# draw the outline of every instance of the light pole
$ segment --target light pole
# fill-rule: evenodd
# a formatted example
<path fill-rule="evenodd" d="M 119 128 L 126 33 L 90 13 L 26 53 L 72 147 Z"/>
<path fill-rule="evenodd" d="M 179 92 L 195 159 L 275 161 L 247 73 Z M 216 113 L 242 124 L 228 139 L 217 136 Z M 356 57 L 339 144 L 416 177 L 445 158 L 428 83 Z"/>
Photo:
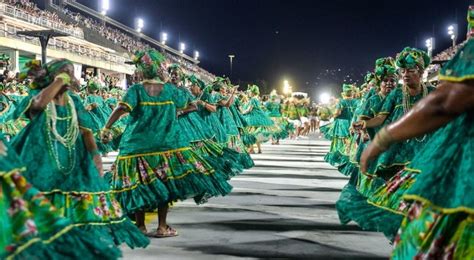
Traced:
<path fill-rule="evenodd" d="M 233 66 L 233 57 L 234 59 L 235 55 L 231 54 L 229 55 L 228 56 L 230 60 L 230 75 L 232 78 Z"/>
<path fill-rule="evenodd" d="M 109 10 L 110 4 L 109 0 L 101 0 L 101 6 L 100 6 L 102 17 L 102 21 L 104 26 L 105 26 L 106 20 L 107 11 Z"/>
<path fill-rule="evenodd" d="M 110 4 L 109 0 L 101 0 L 101 14 L 104 16 L 106 16 L 108 9 L 109 11 Z"/>
<path fill-rule="evenodd" d="M 450 37 L 453 43 L 452 42 L 453 46 L 454 48 L 456 44 L 457 34 L 458 34 L 457 31 L 457 24 L 453 24 L 448 27 L 448 35 L 450 35 Z"/>
<path fill-rule="evenodd" d="M 137 18 L 136 21 L 136 31 L 140 33 L 142 30 L 144 26 L 144 20 L 140 18 Z"/>
<path fill-rule="evenodd" d="M 167 33 L 163 32 L 162 34 L 161 32 L 161 43 L 164 45 L 166 45 L 167 39 L 168 41 L 168 37 Z"/>
<path fill-rule="evenodd" d="M 434 51 L 435 42 L 434 37 L 431 37 L 425 41 L 425 47 L 426 45 L 428 52 L 428 54 L 431 58 L 432 54 L 433 49 Z"/>
<path fill-rule="evenodd" d="M 181 42 L 180 44 L 180 48 L 178 49 L 180 49 L 180 53 L 183 54 L 186 48 L 186 47 L 185 43 Z"/>
<path fill-rule="evenodd" d="M 194 54 L 194 59 L 197 60 L 198 60 L 200 56 L 199 51 L 195 51 Z"/>

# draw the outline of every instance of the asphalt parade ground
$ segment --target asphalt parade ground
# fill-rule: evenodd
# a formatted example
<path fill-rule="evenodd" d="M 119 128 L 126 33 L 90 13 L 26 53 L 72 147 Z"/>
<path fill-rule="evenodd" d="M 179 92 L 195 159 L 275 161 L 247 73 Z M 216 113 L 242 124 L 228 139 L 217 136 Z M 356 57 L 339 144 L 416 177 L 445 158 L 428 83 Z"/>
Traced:
<path fill-rule="evenodd" d="M 191 200 L 178 203 L 171 210 L 168 217 L 169 224 L 179 231 L 179 236 L 172 238 L 153 238 L 150 245 L 145 249 L 132 250 L 124 246 L 124 259 L 226 259 L 241 258 L 252 259 L 265 258 L 358 259 L 386 259 L 390 256 L 391 246 L 388 240 L 380 233 L 362 231 L 353 223 L 343 226 L 339 222 L 335 207 L 335 203 L 343 187 L 349 180 L 322 159 L 329 148 L 330 143 L 313 135 L 308 138 L 297 140 L 283 140 L 280 145 L 264 144 L 262 154 L 252 155 L 256 163 L 255 167 L 232 179 L 231 184 L 235 187 L 229 196 L 210 199 L 208 203 L 198 206 Z M 148 214 L 147 219 L 147 227 L 149 231 L 157 227 L 156 214 Z M 114 153 L 103 159 L 106 169 L 114 159 Z"/>

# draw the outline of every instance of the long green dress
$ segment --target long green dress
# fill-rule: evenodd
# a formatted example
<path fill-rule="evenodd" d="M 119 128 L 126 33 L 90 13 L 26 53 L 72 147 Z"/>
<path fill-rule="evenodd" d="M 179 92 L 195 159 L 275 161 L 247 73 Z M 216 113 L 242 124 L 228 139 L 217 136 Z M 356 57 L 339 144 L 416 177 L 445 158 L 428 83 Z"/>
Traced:
<path fill-rule="evenodd" d="M 272 138 L 276 140 L 281 140 L 287 138 L 289 135 L 287 128 L 288 129 L 287 125 L 288 123 L 281 113 L 282 109 L 281 103 L 277 101 L 269 100 L 271 101 L 266 102 L 265 105 L 267 111 L 267 115 L 271 118 L 275 125 L 277 130 L 272 134 Z"/>
<path fill-rule="evenodd" d="M 199 115 L 197 111 L 193 111 L 178 117 L 178 123 L 182 133 L 190 143 L 193 150 L 195 152 L 205 159 L 213 168 L 216 172 L 215 177 L 219 174 L 224 174 L 228 180 L 229 179 L 239 174 L 243 171 L 243 167 L 240 163 L 239 153 L 226 147 L 223 147 L 213 140 L 214 134 L 210 128 Z M 195 102 L 195 98 L 188 89 L 179 86 L 178 89 L 185 98 L 186 102 L 180 109 L 186 109 L 189 104 Z"/>
<path fill-rule="evenodd" d="M 352 221 L 356 222 L 363 230 L 382 232 L 389 240 L 393 240 L 402 220 L 402 216 L 374 206 L 368 203 L 367 200 L 376 189 L 385 183 L 382 178 L 375 176 L 370 177 L 360 172 L 358 163 L 363 149 L 367 146 L 366 142 L 361 142 L 356 153 L 355 158 L 357 162 L 357 166 L 355 171 L 351 171 L 351 177 L 349 183 L 344 187 L 336 204 L 336 207 L 341 223 L 346 224 Z M 378 113 L 383 105 L 384 97 L 379 94 L 375 94 L 368 99 L 359 117 L 367 119 L 374 118 Z M 373 129 L 368 129 L 370 137 L 373 138 L 371 134 Z"/>
<path fill-rule="evenodd" d="M 331 146 L 329 151 L 324 158 L 325 161 L 334 166 L 338 167 L 347 162 L 347 156 L 346 147 L 348 147 L 350 143 L 350 135 L 349 131 L 350 125 L 350 121 L 352 118 L 355 107 L 355 100 L 351 99 L 343 99 L 337 104 L 336 109 L 341 111 L 340 115 L 335 118 L 333 122 L 327 125 L 320 127 L 320 131 L 323 133 L 326 138 L 330 138 L 331 142 Z"/>
<path fill-rule="evenodd" d="M 168 83 L 163 86 L 162 90 L 158 96 L 149 96 L 142 84 L 136 84 L 130 87 L 120 103 L 130 110 L 130 120 L 122 136 L 118 156 L 115 163 L 116 167 L 112 179 L 112 187 L 120 203 L 129 214 L 137 211 L 151 209 L 166 205 L 173 201 L 206 196 L 207 197 L 227 194 L 231 186 L 225 182 L 215 181 L 219 179 L 210 176 L 214 174 L 211 166 L 201 157 L 192 151 L 189 142 L 182 133 L 177 120 L 176 111 L 177 105 L 185 103 L 184 98 L 173 84 Z"/>
<path fill-rule="evenodd" d="M 109 243 L 105 243 L 93 235 L 95 233 L 89 233 L 77 227 L 68 219 L 63 217 L 60 209 L 55 208 L 45 196 L 30 184 L 23 176 L 26 169 L 13 150 L 6 142 L 2 134 L 0 139 L 8 148 L 6 156 L 0 155 L 0 258 L 29 259 L 65 259 L 72 258 L 77 259 L 81 258 L 88 259 L 117 259 L 120 255 L 120 250 Z"/>
<path fill-rule="evenodd" d="M 255 137 L 258 142 L 262 142 L 267 141 L 270 137 L 276 130 L 275 124 L 265 112 L 261 109 L 259 101 L 257 97 L 251 97 L 244 109 L 245 110 L 249 111 L 248 113 L 243 115 L 247 123 L 247 127 L 246 128 L 249 133 L 255 136 Z"/>
<path fill-rule="evenodd" d="M 92 108 L 89 112 L 93 121 L 93 127 L 91 127 L 100 153 L 104 154 L 110 152 L 114 150 L 111 144 L 105 144 L 100 141 L 100 132 L 105 125 L 111 112 L 111 108 L 107 105 L 102 97 L 96 94 L 87 94 L 84 100 L 84 105 L 85 107 L 93 105 L 96 107 Z"/>
<path fill-rule="evenodd" d="M 226 134 L 225 145 L 229 148 L 239 152 L 241 158 L 240 162 L 245 167 L 243 168 L 248 169 L 254 166 L 254 163 L 250 156 L 247 152 L 245 147 L 240 137 L 240 134 L 236 124 L 233 118 L 229 108 L 221 105 L 218 103 L 229 98 L 225 96 L 218 92 L 212 92 L 211 103 L 217 106 L 216 115 Z"/>
<path fill-rule="evenodd" d="M 12 141 L 12 146 L 25 164 L 29 170 L 23 174 L 26 179 L 51 201 L 54 206 L 60 210 L 61 215 L 67 218 L 76 226 L 83 228 L 97 238 L 97 243 L 102 243 L 110 245 L 126 243 L 131 247 L 145 247 L 150 242 L 125 215 L 108 184 L 100 175 L 86 147 L 78 128 L 90 131 L 91 119 L 78 96 L 66 91 L 65 96 L 67 102 L 65 106 L 60 106 L 50 103 L 47 109 L 37 114 L 31 121 Z M 28 115 L 33 96 L 29 96 L 22 101 L 17 108 L 16 113 Z M 59 141 L 59 137 L 53 134 L 54 128 L 65 141 Z"/>
<path fill-rule="evenodd" d="M 366 144 L 365 137 L 359 132 L 358 132 L 351 136 L 351 139 L 348 151 L 349 151 L 347 164 L 345 163 L 339 166 L 338 169 L 343 175 L 349 176 L 353 176 L 353 174 L 357 174 L 359 170 L 359 166 L 358 159 L 360 154 L 359 151 L 363 150 Z M 361 99 L 357 101 L 356 107 L 353 114 L 353 118 L 351 120 L 351 124 L 362 119 L 367 116 L 362 115 L 369 105 L 368 100 L 374 95 L 376 95 L 376 88 L 372 88 L 363 95 Z"/>
<path fill-rule="evenodd" d="M 425 135 L 424 137 L 412 139 L 407 142 L 395 144 L 391 147 L 375 161 L 369 164 L 368 173 L 372 175 L 379 175 L 387 179 L 391 177 L 409 163 L 415 154 L 416 150 L 424 145 L 429 139 L 429 135 Z M 384 101 L 382 108 L 379 114 L 388 116 L 387 117 L 382 125 L 387 125 L 401 118 L 412 106 L 426 95 L 436 89 L 431 86 L 426 86 L 426 94 L 423 89 L 417 96 L 411 96 L 403 90 L 404 87 L 397 88 L 391 91 Z M 404 102 L 405 98 L 407 99 L 405 105 Z"/>
<path fill-rule="evenodd" d="M 12 137 L 16 135 L 24 126 L 24 122 L 20 119 L 14 118 L 12 116 L 15 109 L 16 105 L 19 101 L 17 99 L 3 93 L 0 93 L 0 132 L 8 136 L 8 137 Z"/>
<path fill-rule="evenodd" d="M 229 108 L 218 104 L 222 101 L 228 100 L 228 97 L 225 96 L 218 92 L 214 92 L 213 94 L 214 98 L 214 102 L 219 105 L 217 105 L 217 114 L 220 121 L 222 125 L 223 125 L 228 137 L 233 138 L 239 135 L 237 125 L 234 120 L 231 113 Z"/>
<path fill-rule="evenodd" d="M 396 240 L 392 258 L 397 259 L 425 258 L 440 259 L 474 259 L 474 125 L 474 114 L 471 108 L 443 127 L 435 131 L 427 144 L 417 152 L 406 171 L 415 175 L 406 177 L 407 181 L 399 180 L 399 185 L 410 183 L 403 195 L 404 203 L 411 204 L 406 217 L 403 222 Z M 441 70 L 439 79 L 454 82 L 460 82 L 474 78 L 473 62 L 474 48 L 474 42 L 471 38 Z"/>
<path fill-rule="evenodd" d="M 233 118 L 236 124 L 239 131 L 240 135 L 242 141 L 245 146 L 249 146 L 255 144 L 256 140 L 255 136 L 249 133 L 248 132 L 246 128 L 248 126 L 246 121 L 243 115 L 240 111 L 240 110 L 243 106 L 243 105 L 239 97 L 235 97 L 234 101 L 229 108 L 231 112 Z"/>

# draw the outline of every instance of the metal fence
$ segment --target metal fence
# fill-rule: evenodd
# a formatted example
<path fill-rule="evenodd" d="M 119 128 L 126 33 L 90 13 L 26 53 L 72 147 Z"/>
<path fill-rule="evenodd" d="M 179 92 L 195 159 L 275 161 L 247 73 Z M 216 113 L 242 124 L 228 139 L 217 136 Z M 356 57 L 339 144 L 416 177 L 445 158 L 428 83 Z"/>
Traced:
<path fill-rule="evenodd" d="M 68 34 L 82 39 L 84 38 L 84 34 L 81 28 L 76 27 L 74 28 L 68 28 L 63 24 L 58 22 L 52 21 L 43 15 L 39 16 L 32 15 L 24 10 L 17 8 L 13 6 L 2 3 L 0 3 L 0 14 L 2 14 L 34 24 L 53 29 L 63 32 Z"/>
<path fill-rule="evenodd" d="M 63 39 L 58 38 L 54 38 L 49 41 L 48 49 L 52 49 L 60 51 L 64 51 L 72 53 L 83 56 L 86 56 L 92 59 L 100 61 L 106 61 L 120 65 L 125 65 L 126 58 L 121 56 L 95 50 L 86 46 L 80 44 L 72 43 Z M 17 35 L 17 32 L 25 30 L 24 29 L 4 22 L 0 22 L 0 36 L 17 39 L 40 46 L 39 38 L 21 35 Z"/>

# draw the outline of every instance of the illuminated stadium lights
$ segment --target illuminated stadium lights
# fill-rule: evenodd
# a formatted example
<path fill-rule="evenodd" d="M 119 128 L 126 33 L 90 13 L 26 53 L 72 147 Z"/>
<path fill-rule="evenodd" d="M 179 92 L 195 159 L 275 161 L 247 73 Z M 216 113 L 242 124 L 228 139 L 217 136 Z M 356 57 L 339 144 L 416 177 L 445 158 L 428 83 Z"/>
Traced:
<path fill-rule="evenodd" d="M 186 47 L 185 43 L 180 43 L 180 47 L 179 48 L 181 53 L 185 53 L 184 52 L 186 48 Z"/>
<path fill-rule="evenodd" d="M 109 10 L 110 4 L 109 0 L 101 0 L 101 14 L 105 16 L 106 15 L 108 10 Z"/>
<path fill-rule="evenodd" d="M 286 95 L 290 95 L 292 92 L 292 87 L 290 85 L 288 80 L 284 80 L 283 89 L 283 93 Z"/>
<path fill-rule="evenodd" d="M 161 43 L 164 45 L 166 45 L 166 41 L 168 40 L 168 36 L 166 32 L 165 34 L 164 31 L 161 35 Z"/>
<path fill-rule="evenodd" d="M 430 38 L 425 41 L 425 45 L 427 48 L 429 56 L 433 55 L 432 54 L 432 52 L 434 48 L 434 38 L 432 37 Z"/>
<path fill-rule="evenodd" d="M 137 32 L 141 32 L 144 26 L 144 20 L 140 18 L 137 18 L 136 21 L 136 30 Z"/>
<path fill-rule="evenodd" d="M 447 29 L 448 29 L 448 35 L 450 35 L 450 37 L 453 42 L 453 48 L 456 44 L 457 32 L 457 26 L 455 23 L 454 25 L 450 25 Z"/>
<path fill-rule="evenodd" d="M 194 54 L 194 59 L 197 60 L 199 59 L 199 54 L 200 56 L 199 51 L 195 51 Z"/>
<path fill-rule="evenodd" d="M 330 95 L 327 93 L 323 93 L 319 96 L 321 97 L 319 98 L 321 103 L 324 104 L 328 104 L 330 101 Z"/>

